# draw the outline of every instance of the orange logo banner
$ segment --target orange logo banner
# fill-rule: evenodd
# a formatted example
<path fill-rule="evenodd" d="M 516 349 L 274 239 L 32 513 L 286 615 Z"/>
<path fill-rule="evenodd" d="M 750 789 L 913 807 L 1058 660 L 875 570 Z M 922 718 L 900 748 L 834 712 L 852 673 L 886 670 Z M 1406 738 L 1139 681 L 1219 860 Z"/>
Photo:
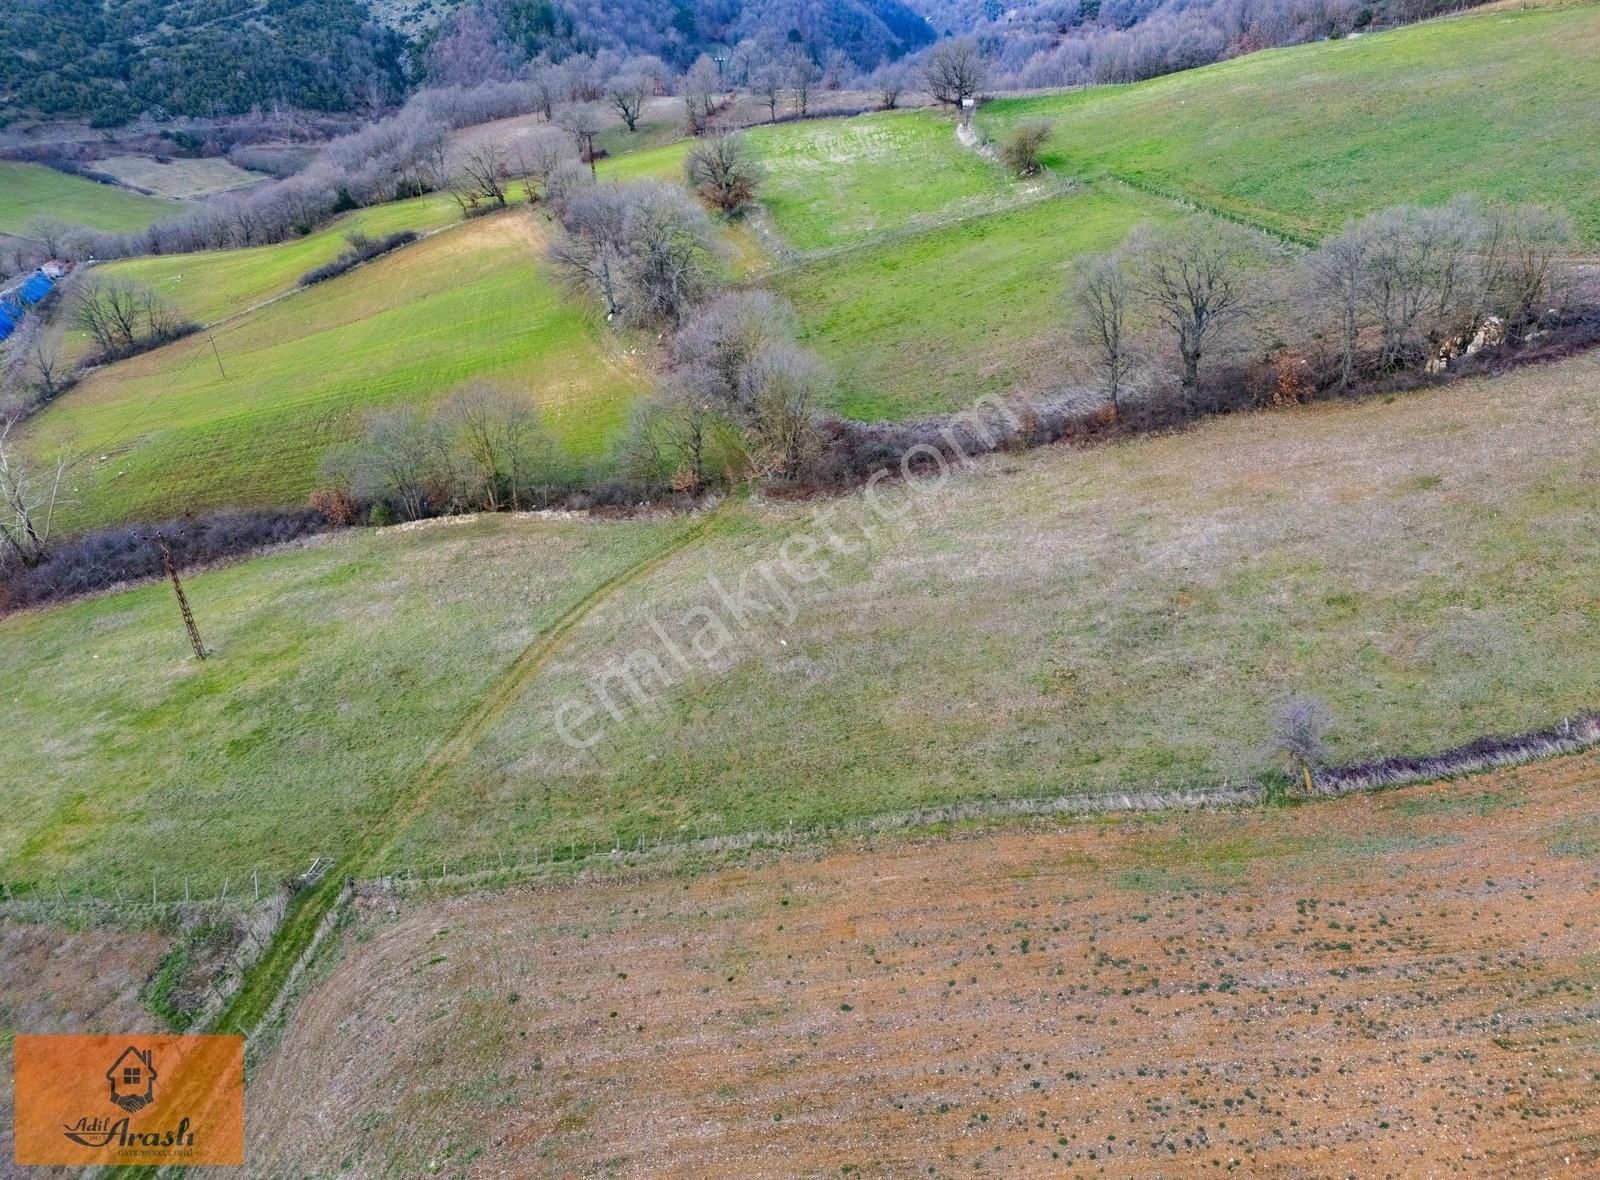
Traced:
<path fill-rule="evenodd" d="M 244 1044 L 242 1036 L 126 1035 L 18 1035 L 14 1043 L 15 1162 L 19 1165 L 183 1164 L 204 1165 L 241 1165 L 244 1160 Z"/>

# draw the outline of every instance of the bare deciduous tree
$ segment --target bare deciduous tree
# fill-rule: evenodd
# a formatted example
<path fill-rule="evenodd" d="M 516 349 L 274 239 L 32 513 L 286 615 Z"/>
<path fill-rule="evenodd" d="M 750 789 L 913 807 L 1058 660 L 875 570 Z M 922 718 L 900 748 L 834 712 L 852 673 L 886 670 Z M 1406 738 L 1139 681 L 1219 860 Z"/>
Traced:
<path fill-rule="evenodd" d="M 586 189 L 565 200 L 560 212 L 564 233 L 552 246 L 548 256 L 570 285 L 593 290 L 604 302 L 608 319 L 620 315 L 633 322 L 675 325 L 690 308 L 705 298 L 714 285 L 716 265 L 721 253 L 720 239 L 705 212 L 678 186 L 651 183 Z"/>
<path fill-rule="evenodd" d="M 390 503 L 403 519 L 419 519 L 431 504 L 430 489 L 454 481 L 440 478 L 435 466 L 441 453 L 433 425 L 413 408 L 372 411 L 367 417 L 359 440 L 330 454 L 323 464 L 324 477 L 366 501 Z"/>
<path fill-rule="evenodd" d="M 767 109 L 769 121 L 775 121 L 785 87 L 785 71 L 779 63 L 767 61 L 753 70 L 750 76 L 750 91 Z"/>
<path fill-rule="evenodd" d="M 1326 706 L 1314 697 L 1295 695 L 1285 701 L 1274 718 L 1272 749 L 1287 758 L 1292 768 L 1302 776 L 1305 789 L 1310 792 L 1313 786 L 1312 770 L 1325 756 L 1327 734 L 1332 725 L 1332 717 Z"/>
<path fill-rule="evenodd" d="M 637 322 L 676 325 L 689 310 L 704 299 L 715 286 L 715 269 L 722 252 L 721 240 L 707 215 L 682 189 L 674 185 L 646 184 L 626 189 L 629 201 L 624 224 L 625 237 L 624 272 L 628 292 L 624 310 Z"/>
<path fill-rule="evenodd" d="M 482 381 L 468 384 L 448 397 L 438 410 L 437 422 L 461 460 L 469 483 L 465 491 L 468 500 L 494 512 L 508 507 L 514 511 L 546 501 L 554 467 L 555 448 L 533 405 L 522 397 Z"/>
<path fill-rule="evenodd" d="M 15 420 L 6 420 L 0 427 L 0 544 L 0 566 L 14 561 L 26 568 L 36 567 L 47 556 L 55 510 L 62 501 L 63 485 L 68 463 L 64 452 L 52 464 L 33 472 L 9 440 Z"/>
<path fill-rule="evenodd" d="M 583 188 L 564 196 L 559 203 L 563 233 L 549 247 L 549 259 L 571 288 L 591 290 L 602 298 L 608 320 L 620 314 L 623 308 L 623 261 L 626 250 L 627 199 L 623 190 L 616 188 Z"/>
<path fill-rule="evenodd" d="M 635 74 L 623 74 L 612 78 L 607 84 L 605 96 L 606 102 L 619 116 L 630 133 L 636 131 L 646 98 L 651 88 L 649 83 L 643 76 Z"/>
<path fill-rule="evenodd" d="M 450 191 L 464 212 L 476 211 L 487 203 L 502 209 L 507 203 L 504 180 L 508 173 L 508 157 L 505 147 L 498 142 L 484 141 L 473 145 L 462 153 L 450 185 Z"/>
<path fill-rule="evenodd" d="M 697 387 L 734 416 L 749 417 L 755 410 L 745 399 L 747 391 L 745 374 L 755 356 L 768 344 L 793 342 L 798 332 L 798 317 L 789 302 L 764 290 L 726 292 L 707 304 L 681 327 L 672 341 L 670 355 L 675 368 L 696 374 Z"/>
<path fill-rule="evenodd" d="M 1571 220 L 1564 212 L 1535 204 L 1491 207 L 1485 215 L 1489 222 L 1484 235 L 1493 245 L 1497 260 L 1486 276 L 1492 300 L 1514 330 L 1519 332 L 1538 319 L 1546 307 L 1558 296 L 1561 257 L 1572 248 L 1573 232 Z"/>
<path fill-rule="evenodd" d="M 1134 359 L 1130 346 L 1130 318 L 1135 297 L 1128 262 L 1120 253 L 1088 258 L 1080 264 L 1069 288 L 1069 298 L 1092 350 L 1095 366 L 1101 377 L 1102 388 L 1115 414 L 1120 414 L 1124 386 L 1134 367 Z"/>
<path fill-rule="evenodd" d="M 685 158 L 685 174 L 690 185 L 703 201 L 726 214 L 733 214 L 753 203 L 762 174 L 761 166 L 743 133 L 735 131 L 707 137 L 694 144 Z"/>
<path fill-rule="evenodd" d="M 624 446 L 624 463 L 630 474 L 645 483 L 667 482 L 679 491 L 694 491 L 725 478 L 727 473 L 713 468 L 713 453 L 718 433 L 730 429 L 724 409 L 708 389 L 709 382 L 705 374 L 688 369 L 673 371 L 661 380 L 653 394 L 638 407 Z"/>
<path fill-rule="evenodd" d="M 61 256 L 63 242 L 74 227 L 62 219 L 45 215 L 38 215 L 29 219 L 23 231 L 24 235 L 42 244 L 46 253 L 52 258 Z"/>
<path fill-rule="evenodd" d="M 1241 231 L 1211 218 L 1194 219 L 1176 228 L 1138 236 L 1132 248 L 1134 288 L 1148 301 L 1158 321 L 1172 333 L 1179 354 L 1181 384 L 1186 404 L 1191 411 L 1198 406 L 1200 367 L 1222 331 L 1246 317 L 1252 305 L 1244 261 L 1246 250 Z"/>
<path fill-rule="evenodd" d="M 785 56 L 784 71 L 787 84 L 791 92 L 794 109 L 797 114 L 803 117 L 809 112 L 811 98 L 821 78 L 821 71 L 804 46 L 795 45 Z"/>
<path fill-rule="evenodd" d="M 605 126 L 603 113 L 591 104 L 581 104 L 565 109 L 559 117 L 560 125 L 572 139 L 576 147 L 580 161 L 590 166 L 591 173 L 597 180 L 597 138 Z"/>
<path fill-rule="evenodd" d="M 177 337 L 187 327 L 153 289 L 140 284 L 116 278 L 93 277 L 77 289 L 74 311 L 75 322 L 95 340 L 100 360 L 120 358 Z"/>
<path fill-rule="evenodd" d="M 541 192 L 549 198 L 551 178 L 562 165 L 571 159 L 566 139 L 553 130 L 547 129 L 521 144 L 512 155 L 510 170 L 523 185 L 526 198 L 530 203 L 538 199 Z"/>
<path fill-rule="evenodd" d="M 757 351 L 743 374 L 743 401 L 753 408 L 753 436 L 758 448 L 753 457 L 757 469 L 792 482 L 803 474 L 806 461 L 814 452 L 821 438 L 815 417 L 827 379 L 814 357 L 790 342 L 770 342 Z"/>
<path fill-rule="evenodd" d="M 701 55 L 685 75 L 682 82 L 681 92 L 685 107 L 686 127 L 690 135 L 698 136 L 708 130 L 719 106 L 721 83 L 716 64 L 709 56 Z"/>
<path fill-rule="evenodd" d="M 939 43 L 929 56 L 926 68 L 926 79 L 930 92 L 936 101 L 959 109 L 966 100 L 975 98 L 987 78 L 988 65 L 975 40 L 967 37 Z"/>
<path fill-rule="evenodd" d="M 876 87 L 881 108 L 887 110 L 896 109 L 908 85 L 908 77 L 906 69 L 900 65 L 888 65 L 880 68 L 876 75 Z"/>

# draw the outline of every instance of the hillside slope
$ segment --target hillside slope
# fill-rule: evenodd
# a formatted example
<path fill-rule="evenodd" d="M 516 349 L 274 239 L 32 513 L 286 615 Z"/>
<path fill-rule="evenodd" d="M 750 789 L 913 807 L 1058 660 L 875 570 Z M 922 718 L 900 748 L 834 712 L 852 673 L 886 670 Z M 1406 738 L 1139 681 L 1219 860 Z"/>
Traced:
<path fill-rule="evenodd" d="M 135 231 L 182 212 L 183 206 L 176 202 L 148 197 L 108 184 L 99 183 L 37 165 L 0 161 L 0 233 L 26 234 L 28 222 L 38 216 L 104 231 Z"/>
<path fill-rule="evenodd" d="M 386 256 L 360 269 L 243 316 L 218 329 L 100 370 L 29 423 L 27 441 L 40 454 L 63 446 L 81 460 L 64 522 L 74 528 L 220 506 L 297 503 L 317 485 L 320 464 L 329 447 L 355 433 L 367 408 L 405 404 L 432 406 L 463 381 L 483 376 L 524 392 L 543 409 L 554 434 L 580 459 L 602 450 L 621 427 L 629 404 L 644 382 L 618 339 L 580 304 L 565 297 L 539 261 L 544 229 L 519 210 L 491 216 Z M 225 266 L 228 256 L 205 256 L 198 263 Z M 239 280 L 252 284 L 261 276 L 246 271 Z"/>
<path fill-rule="evenodd" d="M 1451 746 L 1485 733 L 1532 729 L 1596 704 L 1600 488 L 1593 479 L 1600 419 L 1600 355 L 1384 401 L 1229 417 L 1176 436 L 1096 449 L 993 458 L 922 499 L 904 527 L 885 526 L 860 495 L 801 506 L 752 501 L 725 506 L 691 547 L 609 594 L 444 766 L 426 806 L 407 816 L 388 809 L 399 780 L 445 736 L 505 663 L 569 605 L 676 536 L 682 522 L 453 521 L 342 536 L 190 577 L 188 593 L 215 658 L 194 665 L 162 584 L 0 620 L 0 680 L 13 686 L 11 756 L 0 769 L 13 823 L 0 837 L 0 881 L 71 881 L 97 891 L 148 884 L 149 864 L 211 890 L 244 866 L 274 877 L 348 850 L 359 832 L 383 844 L 382 867 L 436 872 L 441 862 L 517 860 L 560 847 L 816 825 L 949 802 L 1235 782 L 1276 765 L 1267 745 L 1273 715 L 1288 692 L 1317 695 L 1336 717 L 1329 756 L 1338 761 Z M 796 535 L 827 537 L 813 510 L 848 549 L 818 581 L 790 585 L 794 614 L 786 624 L 749 609 L 741 625 L 709 579 L 775 598 L 752 571 Z M 566 701 L 594 707 L 576 731 L 592 748 L 565 745 L 556 729 Z M 685 652 L 699 627 L 705 657 L 682 669 L 651 620 Z M 644 703 L 613 674 L 631 659 Z M 604 682 L 620 707 L 614 721 L 595 697 Z M 679 673 L 669 685 L 648 672 L 648 658 Z"/>
<path fill-rule="evenodd" d="M 1600 120 L 1600 4 L 1564 8 L 1467 14 L 1369 36 L 1268 51 L 1139 84 L 991 103 L 980 114 L 982 129 L 997 137 L 1021 119 L 1046 116 L 1057 123 L 1045 157 L 1051 166 L 1072 175 L 1108 173 L 1175 193 L 1294 235 L 1315 238 L 1354 216 L 1402 201 L 1443 202 L 1460 193 L 1565 206 L 1589 243 L 1600 243 L 1600 189 L 1595 184 L 1595 129 Z"/>

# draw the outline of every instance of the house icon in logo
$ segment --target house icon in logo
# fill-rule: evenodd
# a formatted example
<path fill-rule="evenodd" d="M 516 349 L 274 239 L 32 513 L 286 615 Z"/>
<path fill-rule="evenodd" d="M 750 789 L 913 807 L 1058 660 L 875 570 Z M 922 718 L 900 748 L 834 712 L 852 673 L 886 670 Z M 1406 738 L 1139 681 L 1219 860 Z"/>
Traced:
<path fill-rule="evenodd" d="M 129 1113 L 137 1112 L 154 1101 L 153 1088 L 157 1075 L 152 1060 L 152 1050 L 141 1051 L 131 1047 L 126 1048 L 105 1075 L 110 1085 L 110 1101 Z"/>

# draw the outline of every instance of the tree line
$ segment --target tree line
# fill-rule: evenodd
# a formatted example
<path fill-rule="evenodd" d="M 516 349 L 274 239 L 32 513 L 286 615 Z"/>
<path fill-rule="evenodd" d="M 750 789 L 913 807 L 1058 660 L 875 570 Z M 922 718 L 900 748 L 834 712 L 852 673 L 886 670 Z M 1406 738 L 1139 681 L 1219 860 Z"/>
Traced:
<path fill-rule="evenodd" d="M 1215 218 L 1196 215 L 1173 227 L 1139 227 L 1115 250 L 1079 261 L 1069 289 L 1070 324 L 1093 385 L 1113 414 L 1191 415 L 1255 401 L 1263 379 L 1272 383 L 1271 398 L 1281 403 L 1411 373 L 1443 373 L 1459 357 L 1532 337 L 1564 300 L 1562 257 L 1572 246 L 1572 226 L 1564 213 L 1540 205 L 1486 203 L 1464 196 L 1442 207 L 1396 206 L 1354 221 L 1312 250 L 1290 259 L 1266 237 Z M 1210 367 L 1222 360 L 1230 362 L 1210 379 Z"/>

